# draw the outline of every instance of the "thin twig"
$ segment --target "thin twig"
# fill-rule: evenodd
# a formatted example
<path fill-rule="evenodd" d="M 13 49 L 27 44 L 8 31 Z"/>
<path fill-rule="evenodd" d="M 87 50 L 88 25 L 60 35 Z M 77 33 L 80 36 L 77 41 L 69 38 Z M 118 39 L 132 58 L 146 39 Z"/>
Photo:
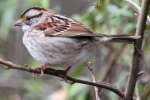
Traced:
<path fill-rule="evenodd" d="M 121 48 L 121 50 L 120 50 L 115 54 L 113 54 L 106 58 L 109 58 L 108 62 L 105 66 L 104 64 L 104 67 L 108 67 L 107 68 L 102 78 L 102 81 L 106 81 L 108 77 L 109 77 L 112 70 L 121 56 L 126 48 L 127 46 L 127 44 L 123 44 Z M 102 93 L 102 89 L 99 88 L 99 95 L 100 97 Z M 112 54 L 112 51 L 111 52 Z"/>
<path fill-rule="evenodd" d="M 135 41 L 134 50 L 133 57 L 132 66 L 130 71 L 129 80 L 127 85 L 126 94 L 126 100 L 133 100 L 133 98 L 135 87 L 138 77 L 138 72 L 140 71 L 140 67 L 142 67 L 142 63 L 143 59 L 142 60 L 143 54 L 143 46 L 144 30 L 145 30 L 147 17 L 149 5 L 150 4 L 150 0 L 142 0 L 142 7 L 139 15 L 138 18 L 137 26 L 136 30 L 136 34 L 137 36 L 141 36 L 141 38 L 140 38 Z"/>
<path fill-rule="evenodd" d="M 141 99 L 140 95 L 138 85 L 136 85 L 135 90 L 136 100 L 141 100 L 140 97 Z M 137 82 L 137 84 L 138 84 L 138 83 Z"/>
<path fill-rule="evenodd" d="M 99 88 L 103 88 L 109 90 L 113 92 L 122 98 L 125 99 L 125 97 L 123 93 L 117 89 L 112 86 L 112 85 L 104 83 L 100 83 L 98 84 L 93 82 L 77 79 L 73 78 L 65 74 L 64 73 L 63 71 L 59 70 L 52 69 L 50 68 L 46 68 L 48 69 L 44 70 L 44 74 L 49 75 L 55 76 L 61 78 L 72 82 L 73 83 L 79 83 L 88 85 L 93 86 L 95 86 Z M 7 66 L 8 67 L 6 68 L 19 70 L 32 73 L 41 74 L 41 71 L 39 70 L 37 70 L 29 68 L 24 67 L 20 65 L 15 64 L 9 61 L 4 60 L 0 58 L 0 64 Z"/>
<path fill-rule="evenodd" d="M 106 66 L 107 66 L 107 67 L 104 77 L 103 76 L 102 81 L 106 81 L 106 80 L 108 77 L 113 68 L 114 65 L 115 67 L 115 65 L 123 53 L 125 49 L 127 46 L 126 44 L 123 44 L 121 48 L 121 50 L 119 50 L 115 55 L 111 55 L 113 56 L 109 58 L 111 58 L 108 63 L 109 64 L 104 65 Z"/>
<path fill-rule="evenodd" d="M 89 71 L 92 78 L 92 82 L 96 82 L 96 79 L 94 71 L 92 68 L 93 64 L 92 62 L 88 62 L 88 66 L 87 66 Z M 98 88 L 96 87 L 94 87 L 95 96 L 95 100 L 101 100 L 98 94 Z"/>
<path fill-rule="evenodd" d="M 134 7 L 137 13 L 139 13 L 141 9 L 140 6 L 137 5 L 134 1 L 130 0 L 124 0 L 127 2 L 133 7 Z"/>
<path fill-rule="evenodd" d="M 133 6 L 137 14 L 138 13 L 139 14 L 141 10 L 141 7 L 134 2 L 135 1 L 129 0 L 124 0 L 127 2 L 131 5 L 132 8 Z M 147 16 L 147 24 L 150 24 L 150 16 Z"/>

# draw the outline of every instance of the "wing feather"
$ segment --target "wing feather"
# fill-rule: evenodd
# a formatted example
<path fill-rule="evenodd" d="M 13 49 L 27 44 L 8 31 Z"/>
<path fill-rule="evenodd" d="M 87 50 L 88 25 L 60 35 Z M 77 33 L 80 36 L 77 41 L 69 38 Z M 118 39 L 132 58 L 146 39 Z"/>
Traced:
<path fill-rule="evenodd" d="M 34 26 L 34 27 L 36 30 L 40 30 L 44 32 L 46 36 L 71 36 L 71 37 L 76 36 L 81 36 L 94 35 L 94 33 L 92 32 L 87 28 L 78 22 L 76 21 L 61 15 L 56 14 L 54 15 L 48 16 L 48 17 L 47 21 L 46 21 L 42 23 L 40 23 Z"/>

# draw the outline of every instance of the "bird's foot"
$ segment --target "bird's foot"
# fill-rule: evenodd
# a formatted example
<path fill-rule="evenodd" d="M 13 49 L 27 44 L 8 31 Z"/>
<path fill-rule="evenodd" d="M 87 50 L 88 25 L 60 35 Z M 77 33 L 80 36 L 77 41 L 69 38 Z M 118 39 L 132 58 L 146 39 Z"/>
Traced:
<path fill-rule="evenodd" d="M 44 71 L 48 68 L 47 65 L 43 64 L 45 65 L 40 66 L 39 68 L 35 68 L 34 70 L 39 72 L 40 70 L 40 76 L 43 76 L 44 75 Z"/>

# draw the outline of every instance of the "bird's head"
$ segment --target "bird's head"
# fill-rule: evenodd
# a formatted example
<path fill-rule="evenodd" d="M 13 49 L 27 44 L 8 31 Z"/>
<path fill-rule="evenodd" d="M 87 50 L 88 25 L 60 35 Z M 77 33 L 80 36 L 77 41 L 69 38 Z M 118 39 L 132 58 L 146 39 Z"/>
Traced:
<path fill-rule="evenodd" d="M 45 11 L 48 11 L 46 9 L 38 7 L 34 7 L 30 8 L 26 10 L 21 14 L 20 18 L 16 21 L 15 26 L 17 26 L 21 27 L 23 31 L 25 31 L 29 29 L 30 27 L 38 22 Z"/>

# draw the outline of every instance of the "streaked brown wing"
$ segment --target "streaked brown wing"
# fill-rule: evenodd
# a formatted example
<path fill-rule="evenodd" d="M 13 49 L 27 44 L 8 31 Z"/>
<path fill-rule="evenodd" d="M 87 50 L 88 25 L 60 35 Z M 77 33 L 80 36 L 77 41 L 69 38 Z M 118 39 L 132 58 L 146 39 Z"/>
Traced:
<path fill-rule="evenodd" d="M 52 15 L 54 16 L 49 16 L 48 22 L 47 20 L 45 23 L 41 23 L 33 27 L 38 30 L 42 30 L 44 32 L 46 36 L 61 36 L 59 37 L 64 36 L 62 37 L 68 36 L 72 36 L 70 37 L 77 36 L 81 36 L 94 35 L 90 30 L 86 28 L 81 24 L 75 21 L 64 16 L 58 15 Z"/>

